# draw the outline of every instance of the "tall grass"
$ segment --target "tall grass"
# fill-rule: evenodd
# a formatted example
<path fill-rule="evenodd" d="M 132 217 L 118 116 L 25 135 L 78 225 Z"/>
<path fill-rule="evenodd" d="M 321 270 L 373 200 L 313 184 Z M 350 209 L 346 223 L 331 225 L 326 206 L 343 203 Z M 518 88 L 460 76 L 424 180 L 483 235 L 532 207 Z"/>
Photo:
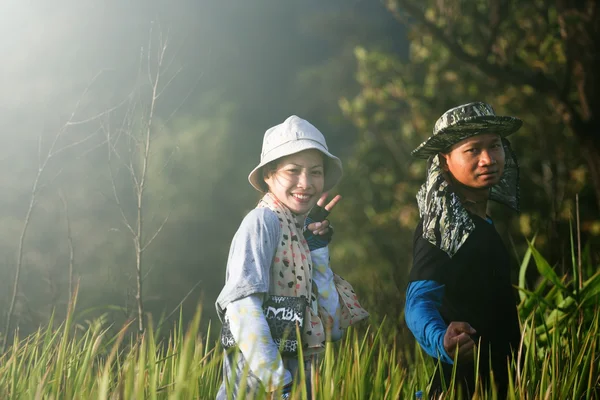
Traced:
<path fill-rule="evenodd" d="M 125 336 L 125 329 L 111 337 L 100 322 L 92 323 L 86 330 L 73 329 L 67 321 L 56 330 L 45 329 L 22 339 L 16 339 L 14 344 L 0 360 L 0 398 L 27 399 L 213 399 L 221 382 L 222 351 L 198 333 L 200 312 L 184 333 L 181 324 L 174 326 L 166 339 L 158 342 L 151 329 L 137 338 Z M 411 399 L 418 389 L 426 392 L 434 366 L 432 362 L 423 358 L 418 348 L 416 361 L 409 364 L 400 361 L 405 359 L 394 337 L 383 338 L 380 330 L 359 336 L 354 329 L 340 343 L 328 346 L 320 363 L 320 368 L 313 381 L 313 391 L 318 399 Z M 550 340 L 550 345 L 543 348 L 523 347 L 525 362 L 512 383 L 509 399 L 593 399 L 600 395 L 599 367 L 600 363 L 600 326 L 598 312 L 590 327 L 584 331 L 577 325 L 567 329 L 567 340 L 555 333 Z M 475 395 L 479 398 L 493 398 L 492 394 L 481 391 Z M 302 388 L 297 388 L 294 395 L 296 399 L 304 398 Z M 254 398 L 266 398 L 260 392 Z M 528 334 L 535 334 L 534 328 Z"/>
<path fill-rule="evenodd" d="M 170 330 L 157 338 L 150 322 L 145 334 L 139 335 L 127 325 L 116 331 L 101 318 L 82 326 L 74 322 L 72 308 L 66 320 L 56 328 L 50 323 L 48 327 L 24 338 L 15 337 L 13 344 L 0 358 L 0 399 L 214 399 L 220 385 L 223 353 L 215 339 L 199 331 L 201 315 L 200 309 L 186 329 L 181 318 Z M 574 283 L 552 275 L 540 255 L 531 247 L 527 257 L 532 257 L 547 276 L 540 286 L 530 291 L 523 289 L 524 295 L 520 307 L 520 316 L 524 334 L 520 352 L 525 362 L 518 366 L 513 362 L 508 366 L 514 373 L 515 379 L 510 382 L 509 399 L 600 399 L 600 313 L 597 288 L 598 273 L 585 280 L 580 277 L 574 278 Z M 435 366 L 415 345 L 414 350 L 394 334 L 386 335 L 383 323 L 376 329 L 368 328 L 365 335 L 350 328 L 342 341 L 327 346 L 312 381 L 314 398 L 329 400 L 350 399 L 412 399 L 418 390 L 427 392 Z M 294 389 L 293 399 L 306 399 L 306 389 L 299 385 Z M 473 398 L 496 398 L 492 389 L 487 392 L 480 388 Z M 456 394 L 450 391 L 443 398 L 457 398 Z M 257 393 L 253 398 L 269 398 L 263 393 Z"/>

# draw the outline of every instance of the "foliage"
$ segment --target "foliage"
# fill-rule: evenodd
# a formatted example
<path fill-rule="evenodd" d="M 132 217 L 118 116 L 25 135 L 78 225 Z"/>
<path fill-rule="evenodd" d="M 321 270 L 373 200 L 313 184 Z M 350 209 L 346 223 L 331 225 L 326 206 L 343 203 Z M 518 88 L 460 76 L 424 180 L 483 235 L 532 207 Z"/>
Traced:
<path fill-rule="evenodd" d="M 600 13 L 595 2 L 590 0 L 577 3 L 544 0 L 514 1 L 507 0 L 475 1 L 448 0 L 421 2 L 410 0 L 387 0 L 386 4 L 392 13 L 400 19 L 410 16 L 422 32 L 426 32 L 459 62 L 495 81 L 505 91 L 512 87 L 525 88 L 539 96 L 539 102 L 550 108 L 552 115 L 563 123 L 576 138 L 583 157 L 586 161 L 590 187 L 595 193 L 597 210 L 600 209 L 600 139 L 597 122 L 599 112 L 597 72 L 599 68 L 600 48 L 597 44 L 600 33 Z"/>
<path fill-rule="evenodd" d="M 472 101 L 485 101 L 493 105 L 498 114 L 519 116 L 524 122 L 523 129 L 509 137 L 519 158 L 521 177 L 521 212 L 517 217 L 501 206 L 491 205 L 489 210 L 508 248 L 520 255 L 527 250 L 524 238 L 537 232 L 536 244 L 561 274 L 568 270 L 568 224 L 575 212 L 575 195 L 580 194 L 583 237 L 591 243 L 590 258 L 598 259 L 598 220 L 589 167 L 579 152 L 565 150 L 579 147 L 576 134 L 557 109 L 556 103 L 542 90 L 523 81 L 513 80 L 508 71 L 498 76 L 487 70 L 516 71 L 515 76 L 531 76 L 541 69 L 560 81 L 566 67 L 565 48 L 559 37 L 559 16 L 555 7 L 544 2 L 492 2 L 432 1 L 387 1 L 390 12 L 409 27 L 409 60 L 395 53 L 359 46 L 355 51 L 358 67 L 357 78 L 362 91 L 354 98 L 342 98 L 339 105 L 360 132 L 340 192 L 346 195 L 338 224 L 339 230 L 348 233 L 335 243 L 334 263 L 343 266 L 362 265 L 361 270 L 349 268 L 350 274 L 363 282 L 361 295 L 369 297 L 369 291 L 375 290 L 378 296 L 366 305 L 380 314 L 398 315 L 411 263 L 412 234 L 419 218 L 415 195 L 425 176 L 426 161 L 412 159 L 410 152 L 429 136 L 438 117 L 449 108 Z M 535 271 L 529 270 L 525 276 L 529 282 L 535 279 Z M 490 24 L 490 19 L 502 18 L 496 27 Z M 494 9 L 501 3 L 508 9 Z M 394 276 L 396 285 L 390 284 Z"/>
<path fill-rule="evenodd" d="M 592 263 L 588 246 L 583 254 L 577 253 L 575 242 L 571 235 L 571 251 L 572 273 L 561 278 L 535 247 L 532 240 L 521 264 L 520 297 L 519 313 L 522 322 L 524 350 L 527 354 L 523 367 L 523 371 L 533 371 L 530 378 L 552 387 L 548 388 L 558 398 L 593 398 L 591 388 L 598 390 L 600 357 L 597 353 L 596 346 L 591 338 L 599 335 L 600 283 L 600 269 Z M 532 256 L 541 278 L 534 289 L 527 291 L 524 277 Z M 557 380 L 560 370 L 578 370 L 578 374 L 569 374 Z M 527 397 L 537 397 L 544 393 L 526 390 Z M 537 370 L 539 363 L 544 364 L 544 372 Z"/>
<path fill-rule="evenodd" d="M 600 305 L 600 268 L 593 265 L 588 246 L 583 255 L 576 256 L 576 249 L 572 238 L 572 272 L 561 277 L 556 273 L 554 269 L 535 247 L 532 240 L 529 246 L 521 266 L 519 287 L 521 302 L 519 309 L 520 317 L 525 323 L 528 348 L 537 349 L 547 348 L 554 340 L 558 341 L 567 348 L 569 343 L 573 343 L 573 331 L 570 327 L 576 327 L 577 331 L 585 332 L 591 329 L 598 317 L 597 312 Z M 532 290 L 528 290 L 524 277 L 532 256 L 541 278 Z"/>

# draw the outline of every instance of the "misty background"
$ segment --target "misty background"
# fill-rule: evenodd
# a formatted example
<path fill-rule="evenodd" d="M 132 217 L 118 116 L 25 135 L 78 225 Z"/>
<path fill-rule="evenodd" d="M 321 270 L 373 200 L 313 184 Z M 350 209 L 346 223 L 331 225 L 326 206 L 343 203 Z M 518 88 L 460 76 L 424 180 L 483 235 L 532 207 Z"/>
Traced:
<path fill-rule="evenodd" d="M 492 75 L 479 63 L 454 52 L 417 16 L 414 20 L 395 5 L 409 1 L 338 0 L 293 2 L 270 0 L 234 1 L 60 0 L 56 2 L 4 0 L 0 4 L 1 89 L 0 102 L 0 222 L 0 303 L 2 331 L 18 327 L 25 334 L 48 322 L 54 310 L 58 322 L 64 317 L 70 296 L 79 282 L 76 318 L 81 321 L 102 315 L 117 326 L 137 316 L 137 265 L 140 269 L 144 312 L 156 321 L 169 316 L 169 322 L 179 318 L 178 304 L 186 321 L 201 303 L 204 323 L 215 319 L 214 300 L 222 287 L 230 241 L 244 215 L 254 207 L 260 196 L 247 182 L 247 175 L 259 161 L 263 132 L 294 113 L 309 120 L 325 134 L 331 151 L 343 159 L 346 176 L 337 189 L 344 197 L 330 218 L 337 231 L 331 249 L 333 269 L 352 282 L 375 324 L 386 318 L 393 328 L 403 332 L 403 299 L 411 258 L 412 232 L 419 218 L 414 196 L 424 178 L 425 162 L 410 158 L 410 151 L 429 135 L 438 116 L 452 106 L 478 100 L 491 102 L 499 113 L 522 117 L 524 128 L 512 139 L 522 167 L 522 212 L 518 215 L 493 206 L 495 221 L 514 258 L 515 275 L 528 240 L 536 235 L 536 245 L 561 273 L 569 270 L 569 231 L 577 210 L 587 256 L 598 261 L 600 184 L 592 184 L 594 156 L 587 156 L 583 145 L 547 90 L 571 72 L 558 36 L 557 15 L 533 4 L 510 8 L 502 1 L 480 1 L 478 8 L 459 1 L 423 2 L 424 9 L 471 51 L 485 49 L 484 59 L 506 68 L 545 73 L 550 79 L 539 85 L 510 80 L 518 74 Z M 532 267 L 527 279 L 536 281 Z"/>
<path fill-rule="evenodd" d="M 96 313 L 110 311 L 111 319 L 131 316 L 135 306 L 135 257 L 132 239 L 113 195 L 112 179 L 128 218 L 135 218 L 132 180 L 124 167 L 113 164 L 114 178 L 109 171 L 107 132 L 122 126 L 132 102 L 148 108 L 151 86 L 148 71 L 155 75 L 161 46 L 166 45 L 159 86 L 164 90 L 157 102 L 143 218 L 149 238 L 169 216 L 159 234 L 144 254 L 144 308 L 156 318 L 173 310 L 191 289 L 183 311 L 192 314 L 198 301 L 204 301 L 205 319 L 214 318 L 213 303 L 223 283 L 229 242 L 245 213 L 254 206 L 259 196 L 246 181 L 247 174 L 258 163 L 263 132 L 293 113 L 308 119 L 325 133 L 331 150 L 342 157 L 351 153 L 357 131 L 342 115 L 337 99 L 356 94 L 354 47 L 363 43 L 406 54 L 405 32 L 378 1 L 308 1 L 298 2 L 264 1 L 88 1 L 28 2 L 4 0 L 0 17 L 3 93 L 0 97 L 1 179 L 4 194 L 1 198 L 2 310 L 8 309 L 18 255 L 18 246 L 40 164 L 44 164 L 57 133 L 61 133 L 53 153 L 40 174 L 29 225 L 24 236 L 22 266 L 15 311 L 15 323 L 26 331 L 46 322 L 54 307 L 61 316 L 69 297 L 70 242 L 72 243 L 74 279 L 80 281 L 78 310 L 97 308 Z M 143 119 L 148 116 L 141 111 L 137 117 Z"/>

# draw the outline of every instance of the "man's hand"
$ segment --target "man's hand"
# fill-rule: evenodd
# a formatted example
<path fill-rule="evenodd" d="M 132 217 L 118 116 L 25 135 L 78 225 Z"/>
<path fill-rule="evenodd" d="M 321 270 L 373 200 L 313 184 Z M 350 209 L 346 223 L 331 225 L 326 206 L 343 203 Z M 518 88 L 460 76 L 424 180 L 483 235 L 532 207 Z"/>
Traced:
<path fill-rule="evenodd" d="M 458 359 L 461 361 L 473 361 L 473 356 L 476 345 L 471 336 L 477 332 L 466 322 L 460 322 L 452 321 L 449 325 L 444 336 L 444 347 L 449 356 L 454 359 L 457 347 L 458 347 Z"/>

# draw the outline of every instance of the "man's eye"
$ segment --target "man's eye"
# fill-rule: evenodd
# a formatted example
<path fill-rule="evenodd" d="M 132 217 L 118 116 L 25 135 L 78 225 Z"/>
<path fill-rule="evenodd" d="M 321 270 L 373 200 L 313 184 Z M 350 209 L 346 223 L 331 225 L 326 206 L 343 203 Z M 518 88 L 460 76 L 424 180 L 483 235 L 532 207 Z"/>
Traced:
<path fill-rule="evenodd" d="M 321 176 L 323 173 L 322 171 L 316 170 L 318 171 L 313 171 L 313 175 L 317 176 Z"/>

